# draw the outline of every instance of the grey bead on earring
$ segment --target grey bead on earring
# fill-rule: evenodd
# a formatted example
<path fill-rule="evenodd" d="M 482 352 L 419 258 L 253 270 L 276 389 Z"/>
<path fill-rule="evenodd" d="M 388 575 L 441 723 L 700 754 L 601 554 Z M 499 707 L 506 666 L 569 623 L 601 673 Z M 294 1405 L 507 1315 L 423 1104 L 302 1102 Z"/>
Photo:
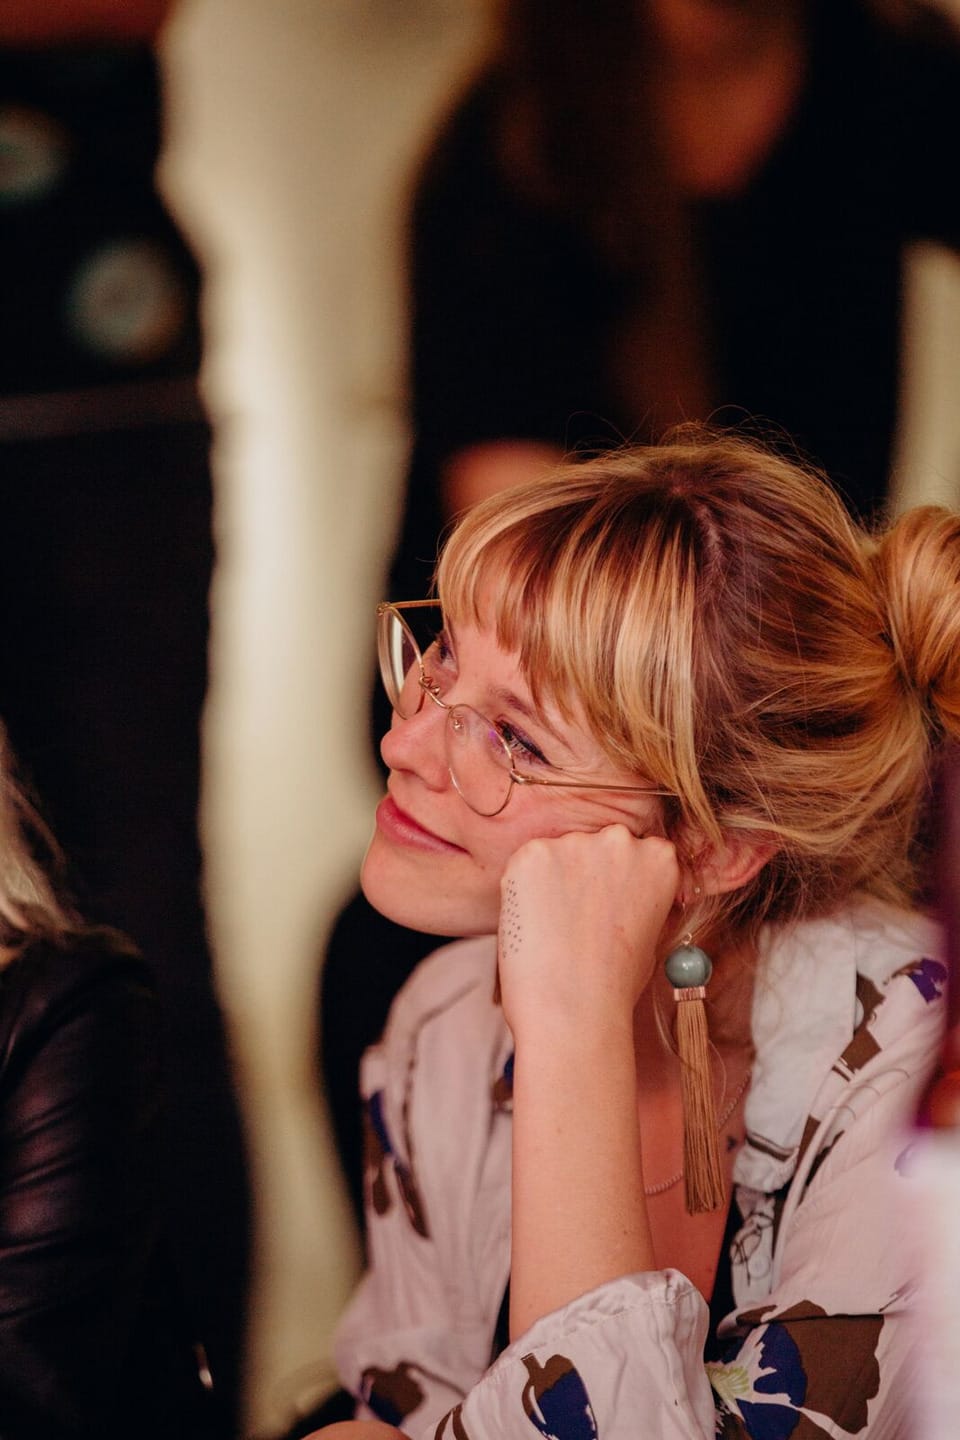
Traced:
<path fill-rule="evenodd" d="M 667 978 L 675 989 L 684 989 L 705 986 L 708 982 L 712 973 L 712 963 L 708 955 L 699 947 L 689 942 L 684 942 L 679 945 L 667 956 L 664 967 Z"/>

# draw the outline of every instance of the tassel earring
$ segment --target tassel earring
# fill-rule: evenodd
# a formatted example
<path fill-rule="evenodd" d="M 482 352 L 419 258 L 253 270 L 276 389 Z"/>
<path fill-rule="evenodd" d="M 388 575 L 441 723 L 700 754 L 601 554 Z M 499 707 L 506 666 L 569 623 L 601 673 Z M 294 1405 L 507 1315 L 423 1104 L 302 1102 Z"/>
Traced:
<path fill-rule="evenodd" d="M 704 1002 L 707 984 L 712 972 L 712 963 L 706 953 L 692 942 L 692 934 L 688 934 L 666 958 L 665 969 L 677 1006 L 677 1040 L 682 1069 L 681 1089 L 684 1123 L 684 1168 L 686 1208 L 690 1215 L 719 1209 L 725 1198 L 719 1148 L 716 1109 L 710 1070 L 708 1030 Z"/>

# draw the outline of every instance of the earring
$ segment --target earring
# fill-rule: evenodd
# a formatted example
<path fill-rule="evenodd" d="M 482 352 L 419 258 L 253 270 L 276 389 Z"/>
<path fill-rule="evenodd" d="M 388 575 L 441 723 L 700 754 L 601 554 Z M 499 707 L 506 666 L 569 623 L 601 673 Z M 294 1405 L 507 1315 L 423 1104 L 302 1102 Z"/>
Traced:
<path fill-rule="evenodd" d="M 684 1167 L 686 1208 L 690 1215 L 718 1209 L 725 1199 L 720 1159 L 716 1112 L 709 1061 L 709 1039 L 704 1001 L 713 966 L 707 954 L 694 943 L 690 932 L 666 958 L 665 969 L 677 1007 L 677 1040 L 681 1066 L 681 1092 L 684 1128 Z"/>

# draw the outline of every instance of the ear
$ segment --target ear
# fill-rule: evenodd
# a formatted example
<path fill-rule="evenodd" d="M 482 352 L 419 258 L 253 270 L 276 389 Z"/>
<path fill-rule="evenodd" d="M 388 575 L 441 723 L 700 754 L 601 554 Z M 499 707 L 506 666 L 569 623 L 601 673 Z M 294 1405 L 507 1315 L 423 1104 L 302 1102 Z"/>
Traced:
<path fill-rule="evenodd" d="M 767 836 L 746 832 L 728 832 L 720 844 L 705 844 L 696 854 L 694 873 L 703 894 L 717 895 L 731 892 L 749 883 L 778 850 L 777 844 Z"/>

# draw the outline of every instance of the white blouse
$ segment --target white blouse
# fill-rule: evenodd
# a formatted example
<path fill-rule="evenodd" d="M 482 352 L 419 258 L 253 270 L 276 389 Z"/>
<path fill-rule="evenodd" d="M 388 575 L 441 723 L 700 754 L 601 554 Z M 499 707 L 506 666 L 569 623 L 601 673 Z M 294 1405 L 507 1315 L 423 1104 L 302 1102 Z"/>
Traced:
<path fill-rule="evenodd" d="M 752 1017 L 756 1057 L 746 1107 L 747 1138 L 734 1162 L 735 1201 L 743 1220 L 730 1249 L 735 1307 L 719 1328 L 724 1360 L 704 1363 L 709 1313 L 701 1293 L 677 1270 L 626 1275 L 543 1317 L 490 1364 L 492 1339 L 510 1268 L 511 1035 L 494 1000 L 495 941 L 485 938 L 448 945 L 421 963 L 395 1001 L 383 1040 L 366 1054 L 361 1072 L 367 1131 L 366 1180 L 370 1267 L 339 1327 L 335 1353 L 342 1381 L 358 1398 L 357 1417 L 377 1417 L 401 1427 L 415 1440 L 567 1440 L 712 1440 L 715 1436 L 778 1440 L 826 1436 L 897 1440 L 908 1430 L 911 1411 L 911 1328 L 906 1310 L 919 1265 L 911 1218 L 908 1122 L 935 1060 L 943 1025 L 944 972 L 936 929 L 923 920 L 865 899 L 832 916 L 764 935 Z"/>

